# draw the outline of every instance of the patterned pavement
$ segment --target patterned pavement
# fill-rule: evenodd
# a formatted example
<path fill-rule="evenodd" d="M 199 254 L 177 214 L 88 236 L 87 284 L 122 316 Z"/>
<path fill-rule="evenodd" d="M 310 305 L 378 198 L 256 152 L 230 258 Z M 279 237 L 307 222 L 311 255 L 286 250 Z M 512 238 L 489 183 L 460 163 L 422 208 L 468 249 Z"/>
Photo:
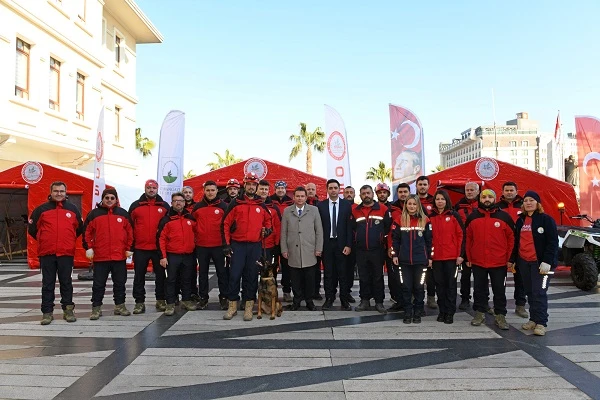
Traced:
<path fill-rule="evenodd" d="M 40 326 L 40 300 L 41 274 L 23 265 L 3 262 L 0 266 L 0 399 L 7 399 L 264 399 L 384 399 L 409 397 L 413 399 L 503 399 L 510 398 L 545 399 L 600 399 L 600 287 L 591 292 L 581 292 L 573 286 L 567 273 L 556 274 L 550 286 L 550 320 L 546 337 L 536 337 L 519 329 L 524 320 L 513 314 L 514 302 L 509 300 L 508 331 L 498 331 L 489 315 L 485 326 L 470 326 L 471 312 L 458 312 L 452 325 L 435 322 L 436 312 L 431 309 L 421 324 L 405 325 L 396 314 L 380 315 L 375 312 L 332 311 L 284 311 L 283 316 L 273 321 L 266 319 L 244 322 L 240 313 L 232 321 L 224 321 L 216 303 L 217 295 L 213 288 L 208 310 L 190 312 L 177 311 L 174 317 L 166 317 L 154 310 L 153 302 L 148 301 L 146 314 L 127 317 L 112 316 L 112 293 L 109 282 L 103 308 L 104 316 L 98 321 L 89 321 L 91 282 L 74 280 L 77 322 L 69 324 L 62 320 L 59 305 L 52 325 Z M 128 308 L 133 309 L 131 272 L 128 281 Z M 512 282 L 509 277 L 508 298 L 512 299 Z M 211 273 L 211 288 L 216 287 L 216 278 Z M 358 282 L 354 282 L 354 296 L 358 297 Z M 147 284 L 147 293 L 153 293 L 153 284 Z"/>

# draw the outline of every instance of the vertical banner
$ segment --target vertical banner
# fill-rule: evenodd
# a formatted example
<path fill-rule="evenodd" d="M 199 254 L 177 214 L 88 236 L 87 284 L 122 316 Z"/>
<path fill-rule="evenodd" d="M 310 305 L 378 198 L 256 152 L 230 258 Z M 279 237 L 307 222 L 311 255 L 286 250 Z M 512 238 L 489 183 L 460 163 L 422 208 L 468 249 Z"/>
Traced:
<path fill-rule="evenodd" d="M 325 105 L 325 126 L 327 153 L 326 152 L 327 162 L 327 178 L 336 178 L 340 183 L 340 189 L 351 185 L 351 178 L 348 147 L 345 125 L 339 113 L 332 107 Z"/>
<path fill-rule="evenodd" d="M 96 146 L 94 165 L 93 197 L 91 210 L 93 210 L 97 204 L 101 202 L 101 195 L 105 188 L 104 161 L 104 104 L 102 104 L 99 119 L 97 131 Z"/>
<path fill-rule="evenodd" d="M 157 179 L 159 183 L 159 195 L 170 204 L 171 194 L 182 190 L 183 182 L 184 141 L 185 123 L 185 112 L 174 110 L 168 113 L 163 122 L 161 129 L 159 143 Z"/>
<path fill-rule="evenodd" d="M 578 156 L 582 170 L 579 174 L 580 198 L 580 210 L 581 214 L 587 214 L 590 218 L 595 219 L 600 218 L 600 119 L 588 116 L 576 116 L 575 119 Z"/>
<path fill-rule="evenodd" d="M 389 106 L 390 118 L 392 182 L 394 199 L 396 199 L 397 187 L 399 183 L 408 183 L 411 188 L 411 193 L 416 193 L 416 179 L 420 176 L 425 174 L 425 168 L 423 138 L 423 131 L 421 123 L 415 114 L 411 111 L 403 107 L 390 104 Z"/>

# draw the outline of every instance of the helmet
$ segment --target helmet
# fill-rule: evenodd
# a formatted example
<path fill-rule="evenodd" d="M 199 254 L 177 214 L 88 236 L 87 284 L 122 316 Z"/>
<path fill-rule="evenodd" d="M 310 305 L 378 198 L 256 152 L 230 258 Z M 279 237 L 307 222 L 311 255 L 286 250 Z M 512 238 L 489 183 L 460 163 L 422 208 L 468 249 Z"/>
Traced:
<path fill-rule="evenodd" d="M 274 186 L 275 188 L 280 187 L 287 188 L 287 185 L 285 181 L 281 180 L 277 181 L 276 181 Z"/>
<path fill-rule="evenodd" d="M 259 183 L 259 179 L 257 175 L 255 173 L 251 172 L 249 173 L 247 173 L 244 177 L 243 182 L 246 183 L 251 182 L 249 183 L 254 183 L 258 184 Z"/>
<path fill-rule="evenodd" d="M 240 184 L 238 180 L 231 178 L 227 183 L 226 188 L 234 187 L 239 189 L 240 188 Z"/>
<path fill-rule="evenodd" d="M 389 186 L 385 183 L 380 183 L 376 185 L 375 193 L 376 193 L 381 190 L 385 190 L 389 192 L 387 193 L 391 193 Z"/>

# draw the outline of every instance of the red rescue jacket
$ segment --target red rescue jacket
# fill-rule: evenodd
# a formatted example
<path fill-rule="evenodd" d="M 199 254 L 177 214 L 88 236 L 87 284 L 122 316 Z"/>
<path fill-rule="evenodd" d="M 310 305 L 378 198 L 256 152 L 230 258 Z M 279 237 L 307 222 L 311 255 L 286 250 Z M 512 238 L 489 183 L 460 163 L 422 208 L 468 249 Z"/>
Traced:
<path fill-rule="evenodd" d="M 420 201 L 425 214 L 429 215 L 434 209 L 435 207 L 434 200 L 434 196 L 428 193 L 427 193 L 426 197 L 423 198 L 419 196 Z"/>
<path fill-rule="evenodd" d="M 501 195 L 500 201 L 495 205 L 500 209 L 508 213 L 511 217 L 515 223 L 519 217 L 522 212 L 522 208 L 523 199 L 521 196 L 517 195 L 513 201 L 509 202 Z"/>
<path fill-rule="evenodd" d="M 230 245 L 232 240 L 240 242 L 249 242 L 256 243 L 262 240 L 261 233 L 263 227 L 269 230 L 272 230 L 271 215 L 263 201 L 260 197 L 251 198 L 245 195 L 238 197 L 231 201 L 225 215 L 221 228 L 222 245 Z"/>
<path fill-rule="evenodd" d="M 159 222 L 169 211 L 169 205 L 158 195 L 153 199 L 148 199 L 144 193 L 140 198 L 132 203 L 129 209 L 129 214 L 133 223 L 134 241 L 134 245 L 135 249 L 146 250 L 157 250 L 156 232 Z"/>
<path fill-rule="evenodd" d="M 192 212 L 192 216 L 195 218 L 197 226 L 196 235 L 196 245 L 200 247 L 217 247 L 222 245 L 220 229 L 227 207 L 224 201 L 217 198 L 211 201 L 207 200 L 205 196 L 201 201 L 196 203 Z"/>
<path fill-rule="evenodd" d="M 273 194 L 270 198 L 274 204 L 279 209 L 280 215 L 283 215 L 284 210 L 288 207 L 294 204 L 294 203 L 293 199 L 286 195 L 284 195 L 284 197 L 280 199 L 276 194 Z"/>
<path fill-rule="evenodd" d="M 179 214 L 171 208 L 166 216 L 161 219 L 158 225 L 157 236 L 157 246 L 161 254 L 161 258 L 167 258 L 167 253 L 182 254 L 190 254 L 194 253 L 195 247 L 196 221 L 192 215 L 185 209 Z"/>
<path fill-rule="evenodd" d="M 123 208 L 116 206 L 109 208 L 100 205 L 96 205 L 98 206 L 87 215 L 84 225 L 84 236 L 82 242 L 85 249 L 92 248 L 94 251 L 94 261 L 121 261 L 126 259 L 125 251 L 133 251 L 133 231 L 129 214 Z"/>
<path fill-rule="evenodd" d="M 28 233 L 38 242 L 38 255 L 74 256 L 77 237 L 83 233 L 83 222 L 80 212 L 75 205 L 65 200 L 61 202 L 49 201 L 35 208 L 30 217 L 28 227 Z"/>
<path fill-rule="evenodd" d="M 280 241 L 281 231 L 281 215 L 278 207 L 268 198 L 265 201 L 265 205 L 266 205 L 271 214 L 272 234 L 265 238 L 265 248 L 271 248 L 279 245 Z"/>
<path fill-rule="evenodd" d="M 514 224 L 509 214 L 495 207 L 488 210 L 479 208 L 471 213 L 467 219 L 466 226 L 466 251 L 467 259 L 471 264 L 486 268 L 505 266 L 509 260 L 514 246 Z"/>
<path fill-rule="evenodd" d="M 479 204 L 478 198 L 470 200 L 464 197 L 458 201 L 454 207 L 455 210 L 459 215 L 464 225 L 466 221 L 468 216 L 474 211 L 478 208 Z"/>
<path fill-rule="evenodd" d="M 433 239 L 431 259 L 437 261 L 454 260 L 460 256 L 464 258 L 465 246 L 465 228 L 458 214 L 452 210 L 447 210 L 440 213 L 435 208 L 429 217 L 432 229 Z"/>

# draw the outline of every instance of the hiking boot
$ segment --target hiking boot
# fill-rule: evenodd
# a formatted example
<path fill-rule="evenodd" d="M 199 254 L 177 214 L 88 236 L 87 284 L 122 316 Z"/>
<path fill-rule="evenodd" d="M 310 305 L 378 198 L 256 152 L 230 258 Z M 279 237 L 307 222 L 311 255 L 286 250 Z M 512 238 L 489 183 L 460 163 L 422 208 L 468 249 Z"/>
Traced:
<path fill-rule="evenodd" d="M 529 318 L 529 315 L 524 306 L 516 306 L 515 310 L 515 314 L 522 318 Z"/>
<path fill-rule="evenodd" d="M 90 320 L 98 320 L 102 315 L 102 313 L 101 306 L 95 306 L 97 307 L 92 307 L 92 311 L 90 315 Z"/>
<path fill-rule="evenodd" d="M 539 336 L 544 336 L 546 332 L 546 327 L 540 324 L 537 324 L 534 329 L 533 331 L 534 335 Z"/>
<path fill-rule="evenodd" d="M 164 312 L 166 309 L 166 300 L 157 300 L 155 304 L 155 307 L 157 311 L 159 311 Z M 136 313 L 135 308 L 133 312 L 135 315 Z M 137 307 L 137 304 L 136 305 Z M 145 308 L 144 309 L 145 311 Z"/>
<path fill-rule="evenodd" d="M 345 299 L 340 299 L 341 303 L 341 310 L 344 311 L 351 311 L 352 309 L 349 302 Z"/>
<path fill-rule="evenodd" d="M 246 301 L 246 303 L 243 318 L 244 321 L 251 321 L 253 318 L 253 312 L 254 302 L 255 301 L 251 300 Z"/>
<path fill-rule="evenodd" d="M 444 323 L 447 324 L 453 324 L 454 320 L 453 322 L 453 314 L 447 314 L 445 317 Z"/>
<path fill-rule="evenodd" d="M 444 313 L 439 313 L 436 320 L 438 321 L 436 322 L 444 322 L 446 317 L 446 314 Z"/>
<path fill-rule="evenodd" d="M 65 309 L 64 311 L 63 309 L 63 319 L 70 323 L 72 322 L 76 322 L 77 319 L 76 318 L 74 314 L 74 305 L 67 305 Z"/>
<path fill-rule="evenodd" d="M 223 297 L 219 299 L 220 309 L 223 310 L 227 310 L 228 308 L 228 299 Z"/>
<path fill-rule="evenodd" d="M 327 299 L 323 305 L 322 308 L 322 310 L 330 310 L 333 305 L 334 300 L 332 299 Z"/>
<path fill-rule="evenodd" d="M 404 311 L 403 306 L 397 303 L 394 303 L 391 307 L 386 310 L 389 312 L 402 312 Z"/>
<path fill-rule="evenodd" d="M 195 294 L 191 294 L 191 301 L 197 303 L 201 301 L 201 299 L 199 295 L 194 293 Z"/>
<path fill-rule="evenodd" d="M 283 302 L 288 302 L 288 303 L 293 301 L 293 297 L 292 297 L 291 293 L 283 293 Z"/>
<path fill-rule="evenodd" d="M 488 307 L 487 312 L 489 314 L 493 316 L 495 316 L 496 315 L 494 309 L 490 307 Z"/>
<path fill-rule="evenodd" d="M 524 323 L 521 327 L 521 329 L 526 330 L 531 330 L 535 328 L 537 324 L 533 321 L 532 322 L 531 320 L 526 323 Z"/>
<path fill-rule="evenodd" d="M 437 303 L 435 301 L 435 296 L 427 296 L 427 307 L 433 309 L 437 309 L 438 307 Z"/>
<path fill-rule="evenodd" d="M 482 312 L 477 311 L 474 318 L 471 321 L 471 325 L 476 326 L 480 326 L 485 320 L 485 314 Z"/>
<path fill-rule="evenodd" d="M 169 316 L 173 316 L 175 312 L 175 304 L 168 304 L 167 303 L 166 308 L 164 312 L 164 315 Z"/>
<path fill-rule="evenodd" d="M 201 299 L 197 302 L 196 309 L 201 310 L 203 310 L 207 308 L 208 304 L 208 299 Z"/>
<path fill-rule="evenodd" d="M 40 322 L 41 325 L 48 325 L 52 322 L 53 318 L 53 314 L 51 313 L 43 313 L 43 317 L 41 321 Z"/>
<path fill-rule="evenodd" d="M 375 310 L 381 314 L 387 314 L 387 310 L 385 308 L 382 303 L 376 303 L 375 306 Z"/>
<path fill-rule="evenodd" d="M 412 322 L 412 316 L 405 316 L 403 319 L 403 323 L 406 324 L 411 324 Z"/>
<path fill-rule="evenodd" d="M 131 313 L 126 307 L 124 303 L 123 304 L 115 305 L 114 310 L 114 315 L 129 316 L 131 315 Z"/>
<path fill-rule="evenodd" d="M 505 316 L 501 314 L 499 314 L 495 316 L 495 324 L 502 330 L 509 330 L 509 325 L 506 321 Z"/>
<path fill-rule="evenodd" d="M 370 300 L 366 299 L 361 299 L 360 303 L 359 304 L 355 309 L 355 311 L 369 311 L 371 308 Z"/>
<path fill-rule="evenodd" d="M 226 320 L 231 320 L 236 314 L 237 316 L 237 311 L 238 301 L 232 301 L 230 300 L 228 305 L 228 309 L 226 313 L 223 315 L 223 319 Z"/>
<path fill-rule="evenodd" d="M 145 303 L 136 303 L 133 310 L 133 314 L 140 314 L 145 313 Z M 157 303 L 158 305 L 158 302 Z M 157 308 L 158 310 L 158 307 Z"/>
<path fill-rule="evenodd" d="M 184 309 L 188 311 L 196 311 L 197 309 L 196 304 L 192 301 L 182 301 L 180 304 L 181 309 Z"/>
<path fill-rule="evenodd" d="M 415 315 L 414 317 L 413 315 L 412 322 L 416 324 L 422 323 L 421 322 L 421 316 L 419 315 Z"/>
<path fill-rule="evenodd" d="M 470 301 L 467 299 L 463 299 L 460 304 L 458 308 L 463 311 L 467 310 L 468 309 L 470 305 Z"/>

